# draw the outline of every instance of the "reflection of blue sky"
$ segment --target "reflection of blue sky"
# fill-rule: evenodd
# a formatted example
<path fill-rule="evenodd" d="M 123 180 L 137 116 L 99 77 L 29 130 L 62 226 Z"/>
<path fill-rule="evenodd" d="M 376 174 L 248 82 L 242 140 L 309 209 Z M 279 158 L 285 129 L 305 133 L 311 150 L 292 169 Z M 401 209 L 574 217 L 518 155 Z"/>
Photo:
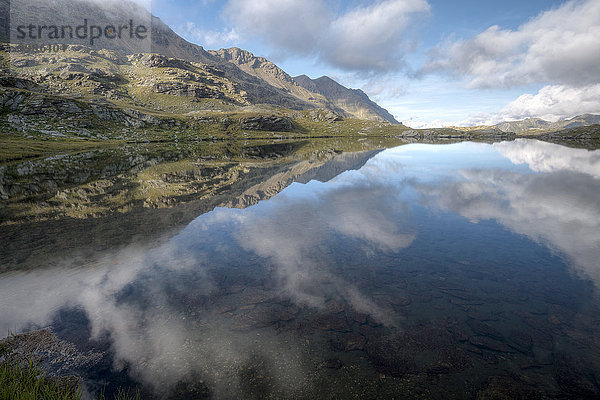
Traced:
<path fill-rule="evenodd" d="M 464 142 L 446 145 L 413 144 L 386 150 L 369 162 L 383 174 L 389 169 L 386 165 L 393 163 L 402 168 L 405 175 L 423 180 L 428 180 L 443 177 L 456 176 L 456 171 L 463 169 L 510 169 L 525 172 L 530 169 L 525 165 L 516 165 L 495 148 L 487 144 L 482 143 Z"/>

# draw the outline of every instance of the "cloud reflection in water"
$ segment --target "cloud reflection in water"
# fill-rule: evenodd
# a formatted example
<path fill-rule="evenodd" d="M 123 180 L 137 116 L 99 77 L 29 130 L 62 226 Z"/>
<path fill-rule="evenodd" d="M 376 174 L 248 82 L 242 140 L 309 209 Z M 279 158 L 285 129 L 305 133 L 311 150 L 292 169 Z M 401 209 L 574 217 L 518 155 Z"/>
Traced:
<path fill-rule="evenodd" d="M 311 385 L 311 357 L 304 345 L 294 340 L 293 331 L 276 329 L 276 318 L 294 319 L 302 308 L 318 314 L 334 301 L 342 301 L 359 313 L 369 314 L 373 319 L 388 326 L 399 326 L 402 322 L 388 305 L 377 301 L 365 288 L 341 272 L 354 257 L 360 257 L 362 272 L 370 267 L 368 260 L 374 254 L 395 255 L 419 240 L 419 218 L 413 210 L 417 203 L 432 212 L 451 211 L 475 222 L 490 218 L 515 232 L 567 255 L 582 272 L 596 280 L 600 279 L 597 262 L 600 255 L 600 184 L 598 167 L 599 151 L 592 152 L 532 141 L 516 141 L 493 145 L 463 144 L 444 146 L 406 146 L 378 154 L 360 170 L 347 172 L 326 183 L 295 184 L 270 200 L 244 210 L 219 208 L 198 218 L 176 236 L 157 248 L 130 248 L 117 253 L 99 255 L 96 261 L 77 269 L 59 268 L 1 276 L 0 328 L 5 332 L 52 324 L 55 312 L 65 308 L 85 309 L 94 338 L 109 334 L 118 368 L 129 365 L 132 375 L 160 391 L 195 374 L 202 377 L 216 398 L 236 397 L 249 384 L 239 372 L 253 360 L 258 360 L 270 382 L 288 394 Z M 258 318 L 258 325 L 250 332 L 231 328 L 239 316 Z M 514 167 L 527 162 L 528 169 Z"/>

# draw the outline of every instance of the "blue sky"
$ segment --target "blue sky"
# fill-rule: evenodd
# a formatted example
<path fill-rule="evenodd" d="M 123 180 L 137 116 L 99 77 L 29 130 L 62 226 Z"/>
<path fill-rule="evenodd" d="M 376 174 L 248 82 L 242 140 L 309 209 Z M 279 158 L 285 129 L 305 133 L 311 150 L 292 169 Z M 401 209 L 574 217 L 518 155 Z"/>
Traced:
<path fill-rule="evenodd" d="M 600 113 L 600 0 L 523 0 L 487 1 L 465 0 L 331 0 L 153 0 L 152 12 L 185 38 L 208 49 L 237 46 L 269 59 L 293 76 L 304 73 L 314 78 L 327 74 L 348 87 L 362 89 L 372 98 L 406 124 L 417 127 L 486 124 L 529 117 L 540 117 L 551 120 L 570 117 L 584 113 Z"/>

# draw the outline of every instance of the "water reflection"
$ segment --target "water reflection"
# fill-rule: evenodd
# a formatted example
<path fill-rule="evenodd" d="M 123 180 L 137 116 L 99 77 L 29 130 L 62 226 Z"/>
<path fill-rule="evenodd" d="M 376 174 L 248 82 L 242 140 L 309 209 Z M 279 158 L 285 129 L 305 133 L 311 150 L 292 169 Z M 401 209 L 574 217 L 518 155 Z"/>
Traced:
<path fill-rule="evenodd" d="M 520 173 L 510 169 L 501 169 L 491 172 L 478 169 L 461 169 L 459 178 L 440 185 L 417 185 L 424 201 L 433 202 L 439 207 L 461 215 L 473 222 L 489 219 L 495 220 L 515 233 L 522 234 L 568 257 L 584 276 L 599 282 L 600 274 L 597 261 L 600 253 L 600 152 L 569 148 L 542 142 L 519 140 L 492 145 L 494 149 L 515 164 L 524 164 L 537 174 Z"/>
<path fill-rule="evenodd" d="M 218 208 L 199 217 L 160 244 L 139 245 L 103 252 L 78 268 L 62 267 L 0 275 L 0 329 L 16 331 L 49 325 L 63 333 L 68 319 L 71 338 L 84 348 L 89 338 L 106 352 L 105 361 L 143 385 L 146 396 L 182 398 L 390 398 L 396 396 L 424 396 L 429 398 L 593 396 L 599 395 L 600 359 L 594 288 L 583 277 L 599 278 L 595 262 L 600 255 L 598 153 L 532 141 L 517 141 L 491 145 L 467 143 L 443 146 L 409 145 L 374 154 L 360 170 L 342 172 L 336 166 L 323 182 L 301 178 L 275 197 L 244 209 Z M 83 371 L 93 378 L 103 366 L 96 364 Z M 62 315 L 84 313 L 82 322 Z M 98 389 L 100 380 L 90 379 L 90 390 Z"/>

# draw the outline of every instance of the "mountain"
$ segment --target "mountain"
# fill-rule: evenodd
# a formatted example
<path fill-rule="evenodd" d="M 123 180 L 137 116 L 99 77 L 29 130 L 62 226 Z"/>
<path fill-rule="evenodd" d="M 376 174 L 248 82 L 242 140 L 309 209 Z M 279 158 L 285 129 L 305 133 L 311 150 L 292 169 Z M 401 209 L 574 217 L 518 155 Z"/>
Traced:
<path fill-rule="evenodd" d="M 558 121 L 552 125 L 561 127 L 557 129 L 565 129 L 600 124 L 600 115 L 590 114 L 585 114 L 577 116 L 570 119 Z"/>
<path fill-rule="evenodd" d="M 523 132 L 532 129 L 548 129 L 551 123 L 542 119 L 538 118 L 529 118 L 524 120 L 504 122 L 495 125 L 498 129 L 504 132 L 516 132 L 514 133 Z"/>
<path fill-rule="evenodd" d="M 360 89 L 348 89 L 334 80 L 326 76 L 321 77 L 316 79 L 312 79 L 305 75 L 301 75 L 293 78 L 298 84 L 311 92 L 318 93 L 322 95 L 326 98 L 336 107 L 343 110 L 352 117 L 356 118 L 389 122 L 395 124 L 400 124 L 389 112 L 378 105 L 374 102 Z"/>
<path fill-rule="evenodd" d="M 201 46 L 190 43 L 178 35 L 158 18 L 142 7 L 131 1 L 106 0 L 102 2 L 93 0 L 21 0 L 11 3 L 7 0 L 0 0 L 0 9 L 6 17 L 6 10 L 10 10 L 11 26 L 14 30 L 17 25 L 27 25 L 33 21 L 39 26 L 77 26 L 85 19 L 89 25 L 106 26 L 118 26 L 124 21 L 132 20 L 145 27 L 150 26 L 147 41 L 133 42 L 126 37 L 113 39 L 102 36 L 95 41 L 93 48 L 111 50 L 123 56 L 128 56 L 139 53 L 155 53 L 159 55 L 202 65 L 205 71 L 213 72 L 235 87 L 238 95 L 244 98 L 243 102 L 238 101 L 235 105 L 274 105 L 296 110 L 304 110 L 318 108 L 326 108 L 343 116 L 382 121 L 396 122 L 391 115 L 371 101 L 363 92 L 349 90 L 336 83 L 339 87 L 336 91 L 324 90 L 317 92 L 308 90 L 281 69 L 267 59 L 255 56 L 250 52 L 237 48 L 208 51 Z M 0 31 L 5 40 L 9 30 L 7 17 L 0 20 Z M 88 39 L 70 38 L 65 42 L 86 46 Z M 17 37 L 17 31 L 12 31 L 13 39 Z M 217 97 L 228 99 L 230 94 Z M 339 95 L 345 91 L 346 95 Z"/>
<path fill-rule="evenodd" d="M 569 119 L 561 120 L 555 122 L 551 122 L 538 118 L 529 118 L 524 120 L 503 122 L 494 126 L 504 132 L 522 133 L 528 131 L 555 131 L 598 124 L 600 124 L 600 115 L 588 114 L 583 114 Z"/>
<path fill-rule="evenodd" d="M 178 35 L 158 18 L 152 15 L 144 8 L 131 1 L 107 0 L 103 2 L 88 0 L 22 0 L 10 4 L 12 28 L 19 24 L 26 25 L 32 21 L 38 25 L 77 26 L 85 19 L 89 25 L 106 26 L 119 24 L 130 19 L 141 25 L 150 25 L 149 41 L 135 42 L 136 46 L 132 46 L 132 41 L 125 38 L 107 39 L 101 36 L 92 48 L 112 50 L 122 55 L 130 55 L 138 53 L 155 53 L 168 57 L 206 65 L 212 67 L 225 78 L 235 83 L 245 94 L 248 101 L 253 104 L 271 104 L 296 109 L 305 109 L 313 106 L 266 82 L 244 72 L 235 66 L 209 53 L 201 46 L 190 43 Z M 67 43 L 89 46 L 88 39 L 68 38 Z M 8 9 L 8 0 L 0 0 L 0 9 Z M 6 32 L 7 28 L 3 27 L 0 31 Z M 17 37 L 14 30 L 13 38 Z"/>
<path fill-rule="evenodd" d="M 262 57 L 256 57 L 251 52 L 235 47 L 234 48 L 215 50 L 209 50 L 208 53 L 221 58 L 226 61 L 236 66 L 246 73 L 264 81 L 272 86 L 282 90 L 303 101 L 319 107 L 325 107 L 329 106 L 327 99 L 323 96 L 307 90 L 295 82 L 292 77 L 272 62 Z"/>
<path fill-rule="evenodd" d="M 300 100 L 310 103 L 321 108 L 327 108 L 345 117 L 394 123 L 398 123 L 391 114 L 369 99 L 367 95 L 360 90 L 354 90 L 346 88 L 330 78 L 323 77 L 313 81 L 305 75 L 293 78 L 275 64 L 265 58 L 256 56 L 250 52 L 239 48 L 235 47 L 213 51 L 209 50 L 210 54 L 217 56 L 237 66 L 245 72 L 263 80 L 273 86 L 283 90 Z"/>

